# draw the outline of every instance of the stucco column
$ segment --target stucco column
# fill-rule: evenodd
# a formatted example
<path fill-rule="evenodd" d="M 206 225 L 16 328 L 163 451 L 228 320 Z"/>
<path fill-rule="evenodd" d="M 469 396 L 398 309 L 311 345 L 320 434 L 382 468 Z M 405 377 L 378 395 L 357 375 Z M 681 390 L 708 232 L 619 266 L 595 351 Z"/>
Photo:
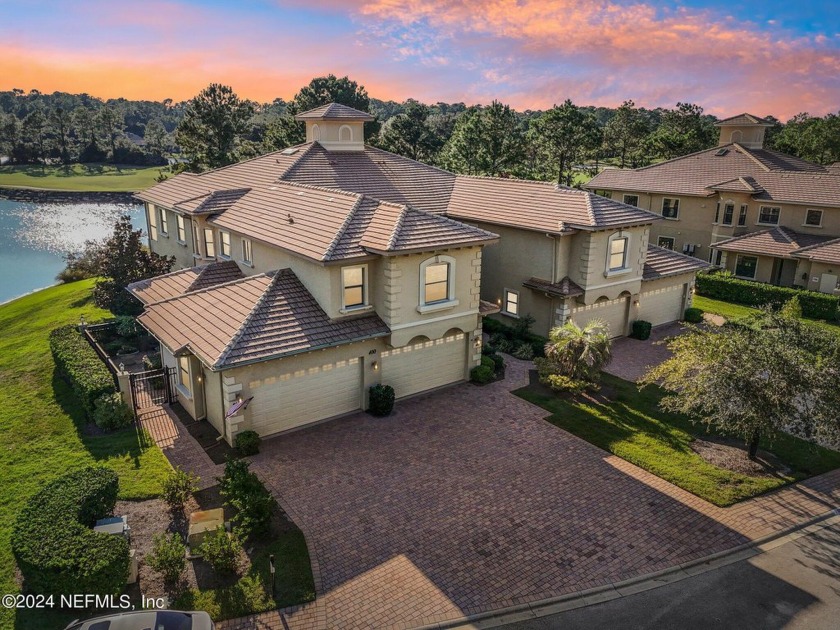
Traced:
<path fill-rule="evenodd" d="M 227 376 L 222 373 L 222 388 L 224 407 L 222 411 L 225 415 L 228 409 L 236 402 L 239 395 L 242 390 L 242 383 L 237 383 L 235 377 Z M 244 411 L 239 412 L 225 421 L 225 438 L 229 444 L 233 445 L 235 436 L 240 430 L 241 423 L 245 420 L 244 415 Z"/>
<path fill-rule="evenodd" d="M 554 326 L 563 326 L 569 319 L 571 312 L 571 306 L 568 299 L 564 299 L 559 302 L 555 310 Z"/>

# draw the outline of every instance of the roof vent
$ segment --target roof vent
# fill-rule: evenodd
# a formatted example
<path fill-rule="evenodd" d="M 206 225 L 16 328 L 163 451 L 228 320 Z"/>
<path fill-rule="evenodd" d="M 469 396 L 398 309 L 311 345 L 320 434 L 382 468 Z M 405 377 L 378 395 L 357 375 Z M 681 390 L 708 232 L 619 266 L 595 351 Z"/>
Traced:
<path fill-rule="evenodd" d="M 723 148 L 721 149 L 720 149 L 713 155 L 718 156 L 725 156 L 729 151 L 729 149 Z"/>
<path fill-rule="evenodd" d="M 292 155 L 296 153 L 299 149 L 300 148 L 288 148 L 281 151 L 282 155 Z"/>
<path fill-rule="evenodd" d="M 294 220 L 291 214 L 289 213 L 287 217 L 288 223 L 290 224 L 294 224 Z"/>

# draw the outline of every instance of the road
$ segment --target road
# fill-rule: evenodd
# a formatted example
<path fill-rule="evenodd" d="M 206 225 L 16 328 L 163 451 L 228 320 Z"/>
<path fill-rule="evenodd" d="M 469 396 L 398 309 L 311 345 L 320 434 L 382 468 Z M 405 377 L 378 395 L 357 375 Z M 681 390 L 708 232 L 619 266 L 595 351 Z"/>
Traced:
<path fill-rule="evenodd" d="M 718 630 L 759 630 L 837 630 L 840 626 L 840 522 L 746 560 L 659 588 L 592 606 L 504 626 L 505 630 L 546 630 L 550 629 L 577 630 L 609 629 L 614 630 Z"/>

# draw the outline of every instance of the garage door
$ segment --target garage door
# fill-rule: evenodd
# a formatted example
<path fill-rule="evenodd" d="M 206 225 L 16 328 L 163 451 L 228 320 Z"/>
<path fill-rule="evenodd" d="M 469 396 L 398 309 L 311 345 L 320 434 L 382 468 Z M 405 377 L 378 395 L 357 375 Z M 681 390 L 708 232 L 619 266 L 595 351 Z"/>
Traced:
<path fill-rule="evenodd" d="M 640 304 L 639 311 L 639 319 L 648 321 L 655 326 L 680 320 L 683 315 L 683 298 L 685 289 L 683 284 L 679 284 L 649 292 L 642 292 L 639 297 Z"/>
<path fill-rule="evenodd" d="M 627 331 L 627 308 L 629 298 L 625 297 L 616 300 L 600 302 L 573 310 L 571 314 L 571 319 L 581 327 L 592 320 L 601 320 L 606 324 L 610 332 L 610 337 L 624 336 Z"/>
<path fill-rule="evenodd" d="M 436 340 L 417 343 L 382 352 L 382 383 L 393 387 L 397 398 L 403 397 L 464 380 L 466 364 L 466 334 L 459 333 Z"/>
<path fill-rule="evenodd" d="M 358 357 L 348 360 L 283 374 L 251 386 L 254 398 L 250 405 L 252 428 L 261 435 L 269 435 L 360 409 L 362 392 L 362 362 Z"/>

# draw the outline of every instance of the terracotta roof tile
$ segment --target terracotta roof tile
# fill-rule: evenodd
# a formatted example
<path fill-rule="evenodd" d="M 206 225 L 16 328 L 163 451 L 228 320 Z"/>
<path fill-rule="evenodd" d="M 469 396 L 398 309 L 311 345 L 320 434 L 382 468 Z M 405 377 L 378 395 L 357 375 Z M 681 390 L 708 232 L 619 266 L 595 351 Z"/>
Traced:
<path fill-rule="evenodd" d="M 325 120 L 351 120 L 371 121 L 376 118 L 369 113 L 359 110 L 337 103 L 332 103 L 295 115 L 296 120 L 310 120 L 314 119 Z"/>
<path fill-rule="evenodd" d="M 550 281 L 533 277 L 523 283 L 523 286 L 558 297 L 570 297 L 579 296 L 584 294 L 584 290 L 567 276 L 557 283 L 551 283 Z"/>
<path fill-rule="evenodd" d="M 479 305 L 479 316 L 485 316 L 497 313 L 501 310 L 499 306 L 491 302 L 483 300 L 480 300 Z"/>
<path fill-rule="evenodd" d="M 223 261 L 176 271 L 149 279 L 136 282 L 129 285 L 125 288 L 144 304 L 150 304 L 209 287 L 243 278 L 244 276 L 236 262 L 232 261 Z"/>
<path fill-rule="evenodd" d="M 805 258 L 817 262 L 840 265 L 840 237 L 821 243 L 804 247 L 794 252 L 792 255 L 797 258 Z"/>
<path fill-rule="evenodd" d="M 709 263 L 697 258 L 654 245 L 648 245 L 642 280 L 646 281 L 698 271 L 710 267 Z"/>
<path fill-rule="evenodd" d="M 789 258 L 793 253 L 802 248 L 826 242 L 834 237 L 803 234 L 784 227 L 776 227 L 732 238 L 712 244 L 711 247 L 725 251 Z"/>
<path fill-rule="evenodd" d="M 723 119 L 715 123 L 715 126 L 737 126 L 755 124 L 753 125 L 772 126 L 772 123 L 761 117 L 755 116 L 748 113 L 744 113 L 724 119 Z"/>

